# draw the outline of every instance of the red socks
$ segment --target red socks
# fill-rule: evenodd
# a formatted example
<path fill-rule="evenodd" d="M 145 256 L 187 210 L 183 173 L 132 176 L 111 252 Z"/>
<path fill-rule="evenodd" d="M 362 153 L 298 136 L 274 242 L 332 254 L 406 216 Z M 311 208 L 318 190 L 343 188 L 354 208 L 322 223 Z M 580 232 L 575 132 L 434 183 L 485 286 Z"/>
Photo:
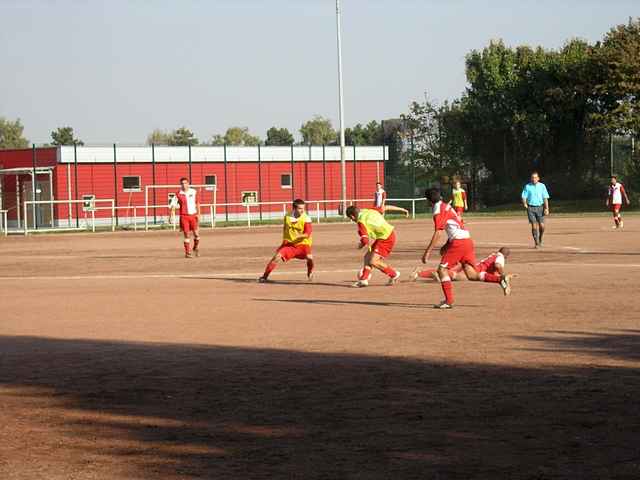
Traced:
<path fill-rule="evenodd" d="M 420 271 L 417 275 L 421 278 L 431 278 L 434 271 L 436 270 L 432 269 L 427 269 L 429 270 Z"/>
<path fill-rule="evenodd" d="M 307 273 L 308 277 L 313 271 L 314 267 L 314 263 L 313 259 L 307 258 Z"/>
<path fill-rule="evenodd" d="M 394 278 L 397 274 L 397 272 L 391 267 L 388 266 L 382 270 L 385 274 L 391 278 Z"/>
<path fill-rule="evenodd" d="M 360 272 L 359 278 L 358 279 L 362 281 L 367 280 L 370 278 L 371 274 L 371 267 L 366 266 L 368 267 L 364 267 Z"/>
<path fill-rule="evenodd" d="M 489 283 L 500 283 L 502 277 L 498 274 L 489 273 L 485 272 L 480 272 L 480 277 L 481 281 Z"/>
<path fill-rule="evenodd" d="M 451 280 L 441 281 L 441 286 L 444 294 L 446 303 L 450 305 L 453 305 L 454 300 L 452 283 Z"/>
<path fill-rule="evenodd" d="M 276 262 L 271 262 L 267 264 L 265 271 L 263 275 L 263 278 L 268 278 L 268 277 L 272 271 L 276 268 L 277 264 Z"/>

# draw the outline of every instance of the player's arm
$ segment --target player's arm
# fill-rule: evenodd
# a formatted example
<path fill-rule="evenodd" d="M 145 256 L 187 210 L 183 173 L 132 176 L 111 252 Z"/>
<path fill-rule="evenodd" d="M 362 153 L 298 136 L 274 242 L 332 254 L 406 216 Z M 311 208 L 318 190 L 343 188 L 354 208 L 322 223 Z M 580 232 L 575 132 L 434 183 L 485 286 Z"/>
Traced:
<path fill-rule="evenodd" d="M 466 191 L 463 191 L 462 194 L 464 202 L 464 207 L 465 211 L 468 210 L 467 195 Z"/>
<path fill-rule="evenodd" d="M 545 185 L 544 190 L 544 213 L 545 215 L 549 215 L 549 195 Z"/>
<path fill-rule="evenodd" d="M 306 222 L 305 221 L 303 232 L 302 234 L 298 235 L 297 239 L 299 240 L 310 239 L 312 234 L 312 224 L 310 221 Z"/>
<path fill-rule="evenodd" d="M 627 205 L 630 205 L 630 201 L 625 189 L 624 190 L 624 186 L 621 186 L 621 193 L 624 198 Z"/>
<path fill-rule="evenodd" d="M 521 197 L 522 203 L 525 209 L 528 209 L 527 196 L 527 192 L 526 185 L 522 192 Z"/>
<path fill-rule="evenodd" d="M 612 194 L 610 189 L 607 194 L 606 203 L 607 208 L 609 206 L 610 206 L 612 199 Z"/>
<path fill-rule="evenodd" d="M 359 221 L 357 225 L 358 227 L 358 234 L 360 238 L 360 242 L 358 246 L 358 250 L 363 248 L 369 244 L 369 238 L 367 230 L 365 226 L 360 222 Z"/>
<path fill-rule="evenodd" d="M 422 259 L 422 263 L 427 263 L 428 260 L 431 252 L 437 243 L 440 235 L 440 231 L 436 228 L 428 245 L 423 254 Z"/>

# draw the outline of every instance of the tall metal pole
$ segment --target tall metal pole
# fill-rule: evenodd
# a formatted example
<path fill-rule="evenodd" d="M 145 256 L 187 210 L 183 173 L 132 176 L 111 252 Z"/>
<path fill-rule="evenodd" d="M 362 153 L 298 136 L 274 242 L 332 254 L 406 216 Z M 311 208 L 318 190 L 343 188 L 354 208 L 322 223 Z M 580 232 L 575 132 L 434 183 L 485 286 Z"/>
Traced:
<path fill-rule="evenodd" d="M 345 150 L 344 116 L 344 100 L 343 83 L 342 60 L 342 47 L 341 24 L 341 15 L 340 0 L 336 0 L 337 41 L 338 57 L 338 76 L 339 98 L 340 133 L 341 176 L 342 184 L 342 207 L 343 215 L 346 215 L 347 201 L 347 188 Z"/>

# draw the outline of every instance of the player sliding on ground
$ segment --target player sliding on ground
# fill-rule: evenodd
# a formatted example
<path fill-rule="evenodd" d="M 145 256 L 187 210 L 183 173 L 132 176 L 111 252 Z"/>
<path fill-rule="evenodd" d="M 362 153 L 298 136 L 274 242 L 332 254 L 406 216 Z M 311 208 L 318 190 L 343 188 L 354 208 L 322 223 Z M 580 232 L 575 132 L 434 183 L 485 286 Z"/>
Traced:
<path fill-rule="evenodd" d="M 387 212 L 398 212 L 403 214 L 407 217 L 409 217 L 409 211 L 403 208 L 391 205 L 387 205 L 386 202 L 387 196 L 382 184 L 378 182 L 376 185 L 376 189 L 374 195 L 374 204 L 372 208 L 377 211 L 383 215 Z"/>
<path fill-rule="evenodd" d="M 623 201 L 623 196 L 627 206 L 630 205 L 629 199 L 622 183 L 618 182 L 616 176 L 612 176 L 608 191 L 608 195 L 606 205 L 611 208 L 614 220 L 614 228 L 618 229 L 622 229 L 624 225 L 622 219 L 620 212 Z"/>
<path fill-rule="evenodd" d="M 199 244 L 200 238 L 198 220 L 200 209 L 199 199 L 196 190 L 190 187 L 188 178 L 182 177 L 180 181 L 181 188 L 172 199 L 170 205 L 171 209 L 179 208 L 180 216 L 180 228 L 183 233 L 184 238 L 183 243 L 186 258 L 192 258 L 193 254 L 199 257 Z M 193 232 L 193 251 L 191 247 L 190 232 Z"/>
<path fill-rule="evenodd" d="M 480 278 L 483 282 L 487 274 L 492 275 L 506 275 L 505 272 L 506 259 L 510 256 L 510 249 L 507 247 L 503 247 L 499 250 L 492 253 L 475 265 L 475 269 L 479 274 Z M 432 279 L 440 283 L 440 279 L 436 269 L 429 269 L 423 270 L 416 268 L 411 276 L 411 280 L 415 281 L 419 278 Z M 459 264 L 448 270 L 449 275 L 452 281 L 456 280 L 458 276 L 463 270 L 463 266 Z M 441 248 L 441 255 L 445 255 L 446 245 Z"/>
<path fill-rule="evenodd" d="M 433 217 L 435 229 L 430 242 L 422 257 L 422 262 L 427 263 L 431 252 L 439 240 L 440 232 L 444 230 L 448 238 L 437 272 L 445 298 L 442 302 L 434 307 L 441 309 L 452 309 L 454 302 L 452 281 L 448 270 L 461 264 L 467 279 L 474 281 L 482 281 L 490 283 L 496 283 L 500 285 L 505 295 L 509 295 L 511 290 L 511 275 L 486 274 L 481 277 L 474 267 L 476 263 L 474 245 L 469 231 L 465 228 L 462 220 L 450 205 L 442 201 L 440 191 L 436 189 L 426 190 L 426 196 L 433 206 Z"/>
<path fill-rule="evenodd" d="M 283 234 L 283 242 L 267 265 L 263 275 L 257 280 L 261 283 L 267 282 L 270 274 L 277 266 L 278 262 L 285 263 L 294 258 L 307 261 L 307 277 L 309 281 L 313 280 L 314 263 L 311 249 L 312 243 L 312 223 L 311 219 L 305 212 L 305 202 L 301 199 L 297 199 L 293 202 L 291 214 L 284 217 Z"/>
<path fill-rule="evenodd" d="M 388 285 L 395 284 L 400 276 L 400 272 L 387 265 L 384 261 L 392 252 L 396 241 L 396 235 L 393 226 L 388 223 L 378 211 L 371 209 L 360 209 L 354 206 L 349 206 L 346 211 L 347 217 L 357 224 L 360 238 L 359 249 L 369 247 L 367 252 L 364 257 L 363 266 L 358 275 L 358 281 L 352 286 L 357 287 L 367 287 L 372 273 L 372 269 L 375 268 L 386 274 L 389 278 Z M 373 243 L 369 244 L 372 239 Z"/>

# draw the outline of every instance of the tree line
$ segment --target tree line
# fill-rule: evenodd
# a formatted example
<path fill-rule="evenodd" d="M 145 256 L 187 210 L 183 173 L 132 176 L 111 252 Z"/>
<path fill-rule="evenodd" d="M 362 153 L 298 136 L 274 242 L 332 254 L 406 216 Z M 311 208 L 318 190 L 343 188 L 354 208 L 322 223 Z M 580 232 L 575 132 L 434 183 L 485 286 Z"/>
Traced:
<path fill-rule="evenodd" d="M 604 178 L 613 171 L 631 182 L 640 183 L 640 159 L 634 145 L 640 131 L 640 19 L 629 18 L 628 23 L 613 27 L 600 41 L 592 43 L 579 39 L 571 39 L 560 49 L 524 46 L 509 47 L 501 41 L 492 41 L 481 50 L 473 50 L 466 57 L 466 88 L 459 98 L 439 104 L 428 99 L 411 103 L 407 111 L 395 119 L 358 124 L 344 131 L 348 145 L 388 145 L 391 150 L 386 172 L 394 194 L 416 193 L 416 186 L 459 178 L 472 186 L 485 203 L 498 203 L 515 198 L 522 180 L 534 169 L 539 170 L 554 187 L 556 196 L 560 193 L 570 197 L 589 196 L 600 190 Z M 250 132 L 247 127 L 235 126 L 201 141 L 185 126 L 170 131 L 155 130 L 148 135 L 146 143 L 162 145 L 291 145 L 295 143 L 294 135 L 287 128 L 271 127 L 263 138 Z M 338 143 L 338 134 L 329 119 L 316 116 L 302 124 L 299 130 L 301 144 L 334 145 Z M 23 148 L 28 146 L 20 120 L 12 121 L 0 118 L 0 148 Z M 72 127 L 62 127 L 51 133 L 53 145 L 83 144 L 74 136 Z M 611 153 L 626 155 L 628 161 L 611 165 Z"/>

